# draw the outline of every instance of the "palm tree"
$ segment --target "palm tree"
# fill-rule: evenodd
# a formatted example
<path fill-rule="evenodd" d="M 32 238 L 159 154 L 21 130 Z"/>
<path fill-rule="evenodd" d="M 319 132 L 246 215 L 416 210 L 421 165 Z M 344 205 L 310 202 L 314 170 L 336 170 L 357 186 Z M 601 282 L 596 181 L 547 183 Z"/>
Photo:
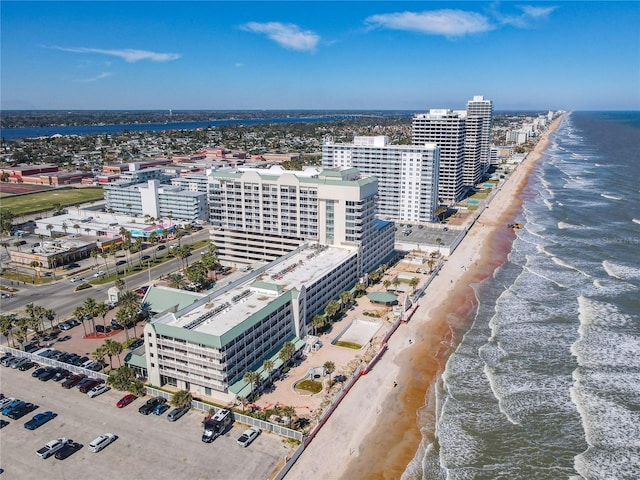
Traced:
<path fill-rule="evenodd" d="M 364 284 L 365 283 L 358 281 L 355 285 L 356 294 L 359 296 L 361 296 L 366 292 L 366 288 Z"/>
<path fill-rule="evenodd" d="M 353 301 L 353 296 L 350 292 L 346 291 L 341 293 L 340 293 L 339 297 L 340 297 L 342 305 L 342 307 L 346 309 L 351 303 L 352 299 Z"/>
<path fill-rule="evenodd" d="M 52 224 L 48 224 L 46 227 L 46 228 L 49 232 L 50 237 L 54 238 L 53 237 L 53 232 L 54 226 Z"/>
<path fill-rule="evenodd" d="M 419 283 L 419 279 L 416 277 L 412 277 L 409 282 L 409 284 L 412 288 L 414 292 L 416 287 Z"/>
<path fill-rule="evenodd" d="M 79 233 L 80 228 L 81 228 L 79 224 L 74 224 L 73 227 L 76 231 L 76 234 L 80 234 Z"/>
<path fill-rule="evenodd" d="M 179 408 L 185 406 L 190 405 L 193 399 L 192 394 L 187 390 L 181 390 L 174 393 L 169 403 L 174 406 Z"/>
<path fill-rule="evenodd" d="M 335 315 L 339 312 L 340 308 L 340 304 L 335 300 L 331 300 L 326 306 L 324 311 L 327 318 L 328 319 L 332 321 L 333 320 Z"/>
<path fill-rule="evenodd" d="M 129 335 L 128 330 L 130 319 L 130 314 L 127 308 L 121 308 L 116 314 L 116 319 L 120 325 L 122 325 L 124 328 L 126 340 L 127 344 L 129 341 Z"/>
<path fill-rule="evenodd" d="M 104 358 L 106 354 L 106 349 L 105 345 L 100 345 L 95 351 L 91 353 L 91 359 L 99 363 L 104 363 Z"/>
<path fill-rule="evenodd" d="M 397 276 L 395 277 L 394 277 L 391 283 L 393 284 L 394 288 L 394 290 L 397 290 L 399 283 L 400 285 L 400 280 Z"/>
<path fill-rule="evenodd" d="M 185 286 L 186 285 L 186 281 L 183 275 L 180 275 L 176 273 L 172 274 L 170 274 L 167 278 L 168 282 L 168 286 L 172 287 L 173 288 L 179 289 Z"/>
<path fill-rule="evenodd" d="M 324 371 L 329 374 L 329 383 L 331 386 L 331 375 L 335 370 L 335 363 L 331 361 L 328 361 L 323 364 Z"/>
<path fill-rule="evenodd" d="M 312 323 L 314 335 L 316 334 L 318 330 L 322 328 L 326 325 L 326 321 L 324 316 L 320 315 L 315 315 L 312 319 L 311 323 Z"/>
<path fill-rule="evenodd" d="M 389 286 L 391 285 L 391 281 L 387 279 L 386 278 L 383 282 L 383 286 L 388 290 Z"/>
<path fill-rule="evenodd" d="M 275 366 L 275 362 L 269 359 L 265 359 L 262 366 L 263 370 L 267 373 L 267 380 L 269 380 L 271 376 L 271 374 Z"/>
<path fill-rule="evenodd" d="M 96 300 L 90 297 L 86 299 L 82 306 L 84 312 L 86 316 L 89 316 L 93 327 L 93 331 L 96 332 L 94 318 L 98 315 L 97 311 L 98 307 Z"/>
<path fill-rule="evenodd" d="M 295 345 L 291 342 L 285 342 L 282 347 L 278 354 L 279 359 L 284 363 L 289 362 L 296 353 Z"/>
<path fill-rule="evenodd" d="M 63 222 L 61 226 L 64 232 L 65 237 L 67 234 L 68 228 L 68 224 L 67 226 L 66 222 Z"/>
<path fill-rule="evenodd" d="M 86 337 L 87 336 L 87 332 L 86 327 L 84 321 L 85 317 L 85 313 L 83 308 L 79 306 L 74 309 L 73 314 L 77 321 L 81 323 L 83 327 L 84 331 L 84 336 Z"/>
<path fill-rule="evenodd" d="M 105 328 L 105 332 L 106 330 L 106 316 L 109 311 L 109 307 L 104 303 L 97 303 L 95 310 L 96 316 L 101 316 L 103 320 L 103 325 Z"/>
<path fill-rule="evenodd" d="M 281 409 L 282 416 L 287 417 L 289 421 L 288 420 L 288 425 L 290 429 L 291 427 L 293 419 L 293 418 L 296 414 L 295 410 L 293 407 L 289 406 L 283 406 Z"/>
<path fill-rule="evenodd" d="M 0 333 L 7 338 L 7 344 L 9 343 L 9 339 L 13 326 L 13 320 L 10 316 L 2 315 L 0 317 Z M 15 349 L 15 342 L 12 338 L 12 343 Z"/>
<path fill-rule="evenodd" d="M 107 261 L 108 255 L 108 253 L 103 250 L 100 254 L 99 254 L 101 258 L 103 258 L 105 265 L 105 267 L 107 271 L 107 275 L 109 275 L 109 270 Z"/>
<path fill-rule="evenodd" d="M 112 356 L 118 356 L 119 365 L 121 365 L 120 355 L 123 349 L 122 344 L 119 342 L 110 339 L 106 339 L 104 343 L 105 351 L 109 358 L 110 364 L 110 368 L 112 368 Z"/>
<path fill-rule="evenodd" d="M 252 397 L 254 392 L 254 387 L 258 381 L 260 377 L 260 376 L 257 372 L 253 371 L 249 371 L 244 374 L 243 379 L 246 382 L 250 384 L 250 393 L 247 397 Z"/>

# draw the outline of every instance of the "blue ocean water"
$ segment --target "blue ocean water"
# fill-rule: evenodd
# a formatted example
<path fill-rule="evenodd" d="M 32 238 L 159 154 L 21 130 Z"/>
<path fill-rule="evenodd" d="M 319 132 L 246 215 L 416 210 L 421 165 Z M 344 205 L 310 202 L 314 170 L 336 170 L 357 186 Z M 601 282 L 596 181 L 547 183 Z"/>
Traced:
<path fill-rule="evenodd" d="M 405 473 L 405 478 L 442 479 L 619 479 L 640 479 L 640 112 L 573 112 L 567 115 L 553 135 L 543 158 L 539 160 L 523 194 L 523 210 L 517 221 L 523 223 L 505 263 L 488 279 L 474 286 L 479 304 L 472 324 L 450 358 L 436 392 L 436 440 L 422 448 Z"/>

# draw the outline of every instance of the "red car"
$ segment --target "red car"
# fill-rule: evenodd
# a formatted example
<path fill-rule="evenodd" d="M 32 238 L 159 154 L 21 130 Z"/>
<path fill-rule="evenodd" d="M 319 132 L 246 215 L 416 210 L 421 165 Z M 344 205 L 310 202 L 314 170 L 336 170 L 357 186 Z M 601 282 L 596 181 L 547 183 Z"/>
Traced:
<path fill-rule="evenodd" d="M 136 396 L 132 394 L 128 394 L 122 398 L 117 402 L 117 406 L 118 408 L 122 408 L 131 403 L 137 398 Z"/>
<path fill-rule="evenodd" d="M 82 380 L 86 378 L 86 375 L 82 374 L 74 374 L 70 376 L 61 384 L 62 388 L 70 389 L 71 388 L 76 385 Z"/>

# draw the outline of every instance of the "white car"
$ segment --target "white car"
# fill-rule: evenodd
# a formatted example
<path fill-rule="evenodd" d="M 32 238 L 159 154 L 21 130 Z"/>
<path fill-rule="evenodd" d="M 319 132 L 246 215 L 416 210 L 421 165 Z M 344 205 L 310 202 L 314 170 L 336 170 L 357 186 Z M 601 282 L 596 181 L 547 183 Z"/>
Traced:
<path fill-rule="evenodd" d="M 87 392 L 87 395 L 91 398 L 93 398 L 111 389 L 110 388 L 104 384 L 99 384 Z"/>
<path fill-rule="evenodd" d="M 251 427 L 243 432 L 236 442 L 243 447 L 247 447 L 261 432 L 260 428 L 255 427 Z"/>
<path fill-rule="evenodd" d="M 106 273 L 107 272 L 99 270 L 101 271 L 95 272 L 93 276 L 97 278 L 106 275 Z"/>
<path fill-rule="evenodd" d="M 111 433 L 106 433 L 99 436 L 92 441 L 89 445 L 88 450 L 93 453 L 96 453 L 100 451 L 117 439 L 117 436 Z"/>
<path fill-rule="evenodd" d="M 82 277 L 74 277 L 70 279 L 70 282 L 73 283 L 79 282 L 85 279 Z"/>
<path fill-rule="evenodd" d="M 68 443 L 71 441 L 68 438 L 62 437 L 49 442 L 35 453 L 41 458 L 45 459 L 54 454 Z"/>

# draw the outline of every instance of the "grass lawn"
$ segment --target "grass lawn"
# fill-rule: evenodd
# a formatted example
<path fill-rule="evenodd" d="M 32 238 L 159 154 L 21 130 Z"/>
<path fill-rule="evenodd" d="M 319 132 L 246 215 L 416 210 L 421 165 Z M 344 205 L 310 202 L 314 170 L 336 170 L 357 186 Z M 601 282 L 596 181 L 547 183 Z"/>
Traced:
<path fill-rule="evenodd" d="M 94 201 L 103 200 L 104 196 L 104 190 L 100 187 L 97 188 L 89 187 L 83 188 L 59 189 L 17 196 L 7 197 L 3 197 L 2 201 L 1 210 L 9 210 L 16 215 L 22 215 L 53 210 L 53 205 L 58 204 L 64 207 L 77 204 Z"/>

